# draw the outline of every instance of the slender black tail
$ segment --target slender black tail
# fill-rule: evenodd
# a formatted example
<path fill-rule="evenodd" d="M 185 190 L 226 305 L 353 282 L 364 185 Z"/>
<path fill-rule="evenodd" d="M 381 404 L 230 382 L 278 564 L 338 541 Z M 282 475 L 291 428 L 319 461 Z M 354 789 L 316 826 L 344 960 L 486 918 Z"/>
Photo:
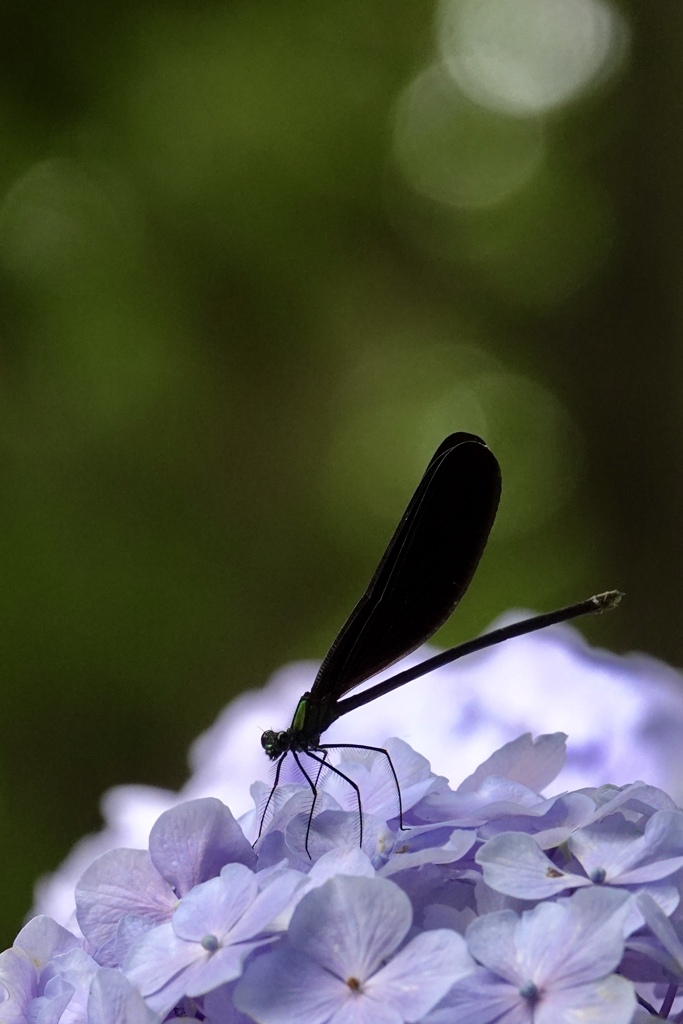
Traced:
<path fill-rule="evenodd" d="M 610 590 L 577 603 L 552 612 L 540 614 L 508 625 L 456 646 L 371 687 L 358 694 L 339 701 L 336 708 L 339 717 L 425 674 L 470 654 L 495 645 L 501 642 L 588 614 L 595 614 L 610 610 L 617 606 L 624 595 L 619 590 Z"/>

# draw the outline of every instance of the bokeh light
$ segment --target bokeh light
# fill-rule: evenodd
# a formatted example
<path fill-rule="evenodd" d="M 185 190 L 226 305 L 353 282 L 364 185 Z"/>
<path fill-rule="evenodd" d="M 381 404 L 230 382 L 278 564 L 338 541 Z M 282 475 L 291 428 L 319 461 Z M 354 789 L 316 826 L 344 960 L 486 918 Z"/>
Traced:
<path fill-rule="evenodd" d="M 320 477 L 320 498 L 328 508 L 327 521 L 338 544 L 348 531 L 349 540 L 364 531 L 364 524 L 374 522 L 378 540 L 395 526 L 394 509 L 406 503 L 431 454 L 432 438 L 446 435 L 455 417 L 462 429 L 487 438 L 504 466 L 504 499 L 496 526 L 496 537 L 537 531 L 563 507 L 576 485 L 581 470 L 580 435 L 554 394 L 531 379 L 510 371 L 481 348 L 470 345 L 443 345 L 429 349 L 408 344 L 399 352 L 396 347 L 359 358 L 343 388 L 344 410 L 340 409 L 335 435 Z M 400 403 L 402 417 L 397 421 L 395 410 Z M 403 455 L 400 460 L 387 456 L 398 451 Z"/>
<path fill-rule="evenodd" d="M 617 9 L 606 0 L 441 0 L 438 21 L 438 40 L 444 64 L 464 93 L 474 101 L 490 108 L 523 117 L 546 113 L 574 100 L 581 92 L 616 68 L 624 52 L 627 31 Z"/>
<path fill-rule="evenodd" d="M 472 103 L 458 88 L 441 63 L 436 62 L 415 77 L 399 101 L 396 119 L 395 148 L 398 162 L 407 179 L 417 191 L 434 200 L 457 207 L 475 208 L 494 204 L 504 199 L 531 179 L 541 164 L 544 154 L 542 127 L 536 120 L 521 121 L 499 114 Z"/>

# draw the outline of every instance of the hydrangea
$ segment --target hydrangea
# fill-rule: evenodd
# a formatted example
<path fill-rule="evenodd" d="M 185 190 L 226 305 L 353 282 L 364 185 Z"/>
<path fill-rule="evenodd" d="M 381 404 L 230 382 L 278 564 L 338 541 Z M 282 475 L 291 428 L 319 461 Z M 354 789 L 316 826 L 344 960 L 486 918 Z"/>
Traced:
<path fill-rule="evenodd" d="M 75 915 L 68 927 L 45 914 L 34 916 L 0 958 L 0 1024 L 149 1024 L 178 1019 L 216 1024 L 515 1024 L 628 1024 L 683 1016 L 683 809 L 651 777 L 644 781 L 618 775 L 605 785 L 595 766 L 618 763 L 616 740 L 594 745 L 582 786 L 562 787 L 567 738 L 559 731 L 508 740 L 455 786 L 401 738 L 385 741 L 398 777 L 404 814 L 401 824 L 396 787 L 384 757 L 341 748 L 334 763 L 359 786 L 362 806 L 362 830 L 355 791 L 336 775 L 323 773 L 313 816 L 310 786 L 293 771 L 283 779 L 264 820 L 262 813 L 271 787 L 259 781 L 251 785 L 251 805 L 230 806 L 207 792 L 212 763 L 217 780 L 228 765 L 217 737 L 239 733 L 237 710 L 228 728 L 223 722 L 195 753 L 195 795 L 167 794 L 145 839 L 96 851 L 74 886 Z M 627 701 L 637 679 L 647 684 L 650 723 L 682 714 L 665 669 L 655 663 L 590 654 L 562 629 L 551 640 L 534 638 L 535 658 L 551 650 L 547 680 L 560 686 L 559 662 L 573 660 L 575 692 L 594 689 L 600 675 Z M 647 768 L 652 751 L 636 736 L 641 725 L 622 721 L 621 746 L 629 749 L 632 764 Z M 449 713 L 445 693 L 438 705 L 436 733 L 444 738 L 449 717 L 455 736 L 465 735 L 470 714 Z M 353 730 L 352 742 L 382 740 Z M 476 674 L 495 658 L 477 659 Z M 615 705 L 611 725 L 624 711 Z"/>
<path fill-rule="evenodd" d="M 678 802 L 683 802 L 683 768 L 678 754 L 683 725 L 683 676 L 660 661 L 640 654 L 619 656 L 589 647 L 579 632 L 570 626 L 556 626 L 481 652 L 436 671 L 335 724 L 325 734 L 326 741 L 381 744 L 388 735 L 402 736 L 414 749 L 428 752 L 433 771 L 456 781 L 470 775 L 483 761 L 488 774 L 505 774 L 486 762 L 491 753 L 528 730 L 537 735 L 565 731 L 572 738 L 566 762 L 557 768 L 557 788 L 576 789 L 602 780 L 621 785 L 640 777 L 665 790 Z M 132 785 L 117 787 L 103 796 L 102 810 L 106 825 L 100 834 L 82 839 L 56 874 L 39 882 L 33 912 L 50 915 L 64 925 L 72 923 L 74 886 L 87 865 L 107 850 L 122 847 L 144 848 L 151 828 L 161 813 L 180 802 L 205 796 L 219 797 L 238 816 L 249 810 L 251 781 L 269 777 L 259 738 L 265 726 L 288 726 L 298 698 L 310 687 L 319 665 L 304 661 L 279 670 L 263 689 L 242 694 L 227 707 L 214 725 L 195 742 L 190 752 L 191 777 L 180 792 Z M 425 659 L 432 651 L 424 649 L 405 659 L 395 670 Z M 371 762 L 386 786 L 386 772 Z M 508 615 L 491 626 L 496 628 L 515 616 Z"/>

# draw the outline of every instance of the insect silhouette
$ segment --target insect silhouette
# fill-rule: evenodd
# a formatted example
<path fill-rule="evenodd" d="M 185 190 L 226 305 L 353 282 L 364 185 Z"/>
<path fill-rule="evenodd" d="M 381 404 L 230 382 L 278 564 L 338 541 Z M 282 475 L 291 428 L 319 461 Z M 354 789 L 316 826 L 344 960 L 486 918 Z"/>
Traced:
<path fill-rule="evenodd" d="M 496 514 L 501 492 L 501 473 L 495 456 L 479 436 L 461 432 L 449 435 L 437 448 L 405 511 L 368 586 L 338 634 L 321 665 L 311 689 L 300 697 L 290 727 L 282 731 L 266 730 L 260 740 L 267 757 L 277 762 L 274 782 L 260 818 L 258 841 L 287 756 L 291 754 L 311 789 L 312 799 L 305 836 L 306 854 L 318 793 L 318 782 L 324 769 L 342 778 L 355 790 L 360 826 L 360 845 L 363 839 L 362 804 L 358 784 L 328 761 L 328 751 L 343 748 L 370 750 L 386 758 L 397 791 L 399 826 L 403 828 L 403 811 L 399 781 L 389 753 L 384 748 L 352 743 L 323 744 L 320 736 L 340 717 L 407 683 L 468 654 L 521 635 L 586 614 L 600 612 L 616 606 L 622 595 L 615 589 L 561 609 L 516 622 L 449 649 L 347 698 L 345 694 L 422 645 L 446 622 L 466 592 L 484 550 Z M 302 756 L 318 766 L 307 772 Z"/>

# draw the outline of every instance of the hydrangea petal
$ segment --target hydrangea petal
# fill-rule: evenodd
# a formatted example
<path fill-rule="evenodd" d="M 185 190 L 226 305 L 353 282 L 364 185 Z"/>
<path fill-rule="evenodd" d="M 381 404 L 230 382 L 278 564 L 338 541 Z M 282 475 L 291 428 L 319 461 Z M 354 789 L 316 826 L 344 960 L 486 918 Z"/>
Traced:
<path fill-rule="evenodd" d="M 340 811 L 329 809 L 316 814 L 311 822 L 310 811 L 298 814 L 288 822 L 285 830 L 286 846 L 300 857 L 303 864 L 318 860 L 320 856 L 341 846 L 358 846 L 360 837 L 360 820 L 357 809 L 350 811 Z M 386 848 L 394 839 L 384 820 L 365 812 L 365 805 L 362 818 L 363 826 L 363 850 L 370 857 L 375 856 L 378 850 Z M 306 850 L 306 840 L 308 840 L 308 854 Z"/>
<path fill-rule="evenodd" d="M 312 795 L 309 787 L 299 784 L 295 786 L 278 787 L 270 804 L 264 830 L 256 846 L 260 865 L 263 859 L 264 850 L 273 834 L 283 836 L 290 821 L 300 815 L 309 818 L 312 804 Z M 319 790 L 315 804 L 315 817 L 327 810 L 341 811 L 338 802 L 325 790 Z M 258 804 L 258 812 L 252 822 L 254 841 L 257 834 L 266 800 L 270 799 L 271 787 L 263 789 L 263 797 Z M 299 848 L 289 848 L 290 852 L 298 854 L 302 862 L 310 864 L 310 857 L 306 854 L 303 842 Z M 280 798 L 283 789 L 285 799 Z"/>
<path fill-rule="evenodd" d="M 254 873 L 241 864 L 230 864 L 225 867 L 219 876 L 196 886 L 178 905 L 173 916 L 173 930 L 179 938 L 199 942 L 208 932 L 224 938 L 257 897 L 258 885 Z"/>
<path fill-rule="evenodd" d="M 156 926 L 153 921 L 137 916 L 129 915 L 122 918 L 118 926 L 111 954 L 115 966 L 120 966 L 125 960 L 133 944 L 149 931 Z M 98 962 L 101 962 L 101 949 L 98 953 Z"/>
<path fill-rule="evenodd" d="M 517 782 L 538 793 L 551 783 L 564 766 L 566 759 L 566 733 L 558 732 L 534 737 L 528 732 L 503 745 L 458 786 L 458 793 L 477 791 L 486 778 L 493 775 L 502 776 L 513 782 Z"/>
<path fill-rule="evenodd" d="M 555 904 L 542 904 L 523 916 L 519 941 L 523 942 L 534 925 L 537 948 L 545 948 L 544 967 L 547 976 L 552 975 L 554 985 L 560 987 L 575 987 L 604 976 L 616 969 L 623 953 L 624 943 L 624 927 L 631 901 L 630 894 L 619 890 L 593 887 L 579 891 Z M 550 934 L 545 923 L 551 915 L 552 911 L 556 926 Z M 555 908 L 564 916 L 565 922 L 563 927 L 557 918 Z M 526 928 L 527 920 L 531 926 Z"/>
<path fill-rule="evenodd" d="M 683 812 L 678 811 L 660 810 L 654 813 L 647 823 L 643 834 L 633 835 L 633 827 L 615 815 L 579 830 L 569 839 L 569 847 L 590 876 L 595 870 L 604 870 L 607 880 L 628 884 L 659 880 L 673 873 L 683 865 Z"/>
<path fill-rule="evenodd" d="M 291 921 L 288 935 L 292 946 L 333 973 L 343 977 L 348 970 L 362 981 L 375 970 L 379 963 L 394 952 L 408 931 L 413 917 L 409 899 L 393 882 L 379 878 L 350 877 L 338 876 L 309 893 L 298 905 Z M 324 922 L 324 934 L 321 942 L 321 922 Z"/>
<path fill-rule="evenodd" d="M 674 964 L 677 965 L 677 971 L 683 980 L 683 945 L 673 925 L 650 895 L 640 892 L 636 898 L 636 902 L 644 920 L 669 955 Z"/>
<path fill-rule="evenodd" d="M 234 1002 L 235 983 L 230 983 L 218 987 L 206 995 L 203 1000 L 203 1011 L 209 1024 L 253 1024 L 253 1018 L 247 1016 L 237 1009 Z"/>
<path fill-rule="evenodd" d="M 315 885 L 320 885 L 336 875 L 357 875 L 371 878 L 375 876 L 375 870 L 369 858 L 356 844 L 352 846 L 344 846 L 324 854 L 315 863 L 308 874 L 308 882 L 315 881 Z"/>
<path fill-rule="evenodd" d="M 476 835 L 473 831 L 459 830 L 450 831 L 447 841 L 439 846 L 431 846 L 410 850 L 410 836 L 404 841 L 405 845 L 394 849 L 389 861 L 380 870 L 380 875 L 387 878 L 399 872 L 426 864 L 452 864 L 461 860 L 472 848 L 476 841 Z"/>
<path fill-rule="evenodd" d="M 35 969 L 27 953 L 17 948 L 10 948 L 0 954 L 0 1018 L 4 1024 L 26 1024 L 29 1004 L 37 992 L 37 982 Z"/>
<path fill-rule="evenodd" d="M 579 828 L 592 820 L 595 812 L 595 802 L 585 793 L 568 793 L 551 799 L 512 817 L 498 816 L 486 822 L 478 831 L 480 838 L 487 839 L 507 831 L 523 832 L 533 836 L 537 844 L 542 850 L 554 848 L 562 844 Z"/>
<path fill-rule="evenodd" d="M 191 963 L 194 953 L 193 944 L 177 938 L 169 921 L 154 928 L 133 945 L 123 966 L 126 975 L 145 997 L 152 995 L 170 980 L 175 977 Z"/>
<path fill-rule="evenodd" d="M 35 969 L 39 973 L 54 956 L 82 946 L 82 941 L 77 938 L 69 931 L 50 918 L 44 915 L 39 915 L 28 922 L 21 930 L 15 939 L 14 946 L 22 949 L 28 954 Z"/>
<path fill-rule="evenodd" d="M 521 833 L 504 833 L 487 841 L 476 854 L 476 862 L 482 867 L 485 881 L 490 887 L 508 895 L 524 899 L 543 899 L 571 888 L 592 885 L 589 879 L 560 869 L 541 851 L 533 838 Z"/>
<path fill-rule="evenodd" d="M 228 808 L 219 799 L 208 797 L 183 803 L 162 813 L 152 828 L 149 838 L 149 850 L 152 861 L 159 872 L 173 887 L 178 896 L 183 896 L 196 885 L 217 876 L 226 863 L 237 862 L 253 867 L 256 862 L 256 856 L 238 823 Z"/>
<path fill-rule="evenodd" d="M 521 1005 L 518 993 L 511 985 L 484 968 L 480 968 L 473 973 L 464 977 L 456 982 L 443 1000 L 423 1018 L 422 1024 L 488 1024 L 495 1021 L 504 1024 L 531 1024 L 531 1017 L 528 1008 Z"/>
<path fill-rule="evenodd" d="M 336 976 L 290 947 L 273 953 L 266 953 L 250 963 L 235 990 L 234 1001 L 238 1009 L 264 1024 L 324 1024 L 349 996 L 348 986 Z"/>
<path fill-rule="evenodd" d="M 96 949 L 115 938 L 119 921 L 126 915 L 140 916 L 159 923 L 169 919 L 177 899 L 170 887 L 154 867 L 147 851 L 121 849 L 109 851 L 97 858 L 83 874 L 76 888 L 77 915 L 79 926 L 90 943 Z"/>
<path fill-rule="evenodd" d="M 419 1019 L 441 999 L 457 979 L 473 971 L 475 966 L 463 938 L 457 933 L 444 929 L 437 929 L 419 934 L 369 980 L 365 986 L 368 993 L 376 992 L 378 1000 L 395 1009 L 403 1021 L 414 1021 Z"/>
<path fill-rule="evenodd" d="M 74 986 L 58 978 L 49 988 L 44 995 L 35 999 L 31 1006 L 29 1020 L 34 1021 L 38 1024 L 59 1024 L 66 1016 L 67 1011 L 76 991 Z M 74 1015 L 73 1008 L 69 1016 L 70 1021 L 79 1020 L 83 1013 Z"/>
<path fill-rule="evenodd" d="M 683 856 L 668 858 L 642 865 L 629 871 L 625 871 L 613 881 L 616 883 L 630 886 L 658 881 L 671 876 L 683 866 Z"/>
<path fill-rule="evenodd" d="M 97 963 L 83 949 L 73 949 L 55 957 L 43 972 L 43 977 L 51 976 L 45 985 L 44 994 L 49 1002 L 41 1009 L 40 1020 L 46 1024 L 52 1020 L 57 1020 L 62 1024 L 80 1024 L 86 1015 L 87 1004 L 91 983 L 99 968 Z"/>
<path fill-rule="evenodd" d="M 500 817 L 528 814 L 531 808 L 541 808 L 541 813 L 548 803 L 536 793 L 519 783 L 496 775 L 487 777 L 476 791 L 468 792 L 455 792 L 449 789 L 437 788 L 415 807 L 413 814 L 421 821 L 436 822 L 450 821 L 453 825 L 460 825 L 464 827 L 482 824 Z"/>
<path fill-rule="evenodd" d="M 473 921 L 466 934 L 469 950 L 479 963 L 493 971 L 508 982 L 515 983 L 519 980 L 519 967 L 515 943 L 515 935 L 520 918 L 512 909 L 489 913 Z"/>
<path fill-rule="evenodd" d="M 403 1018 L 400 1012 L 393 1006 L 388 1004 L 382 999 L 378 1000 L 364 990 L 360 995 L 352 992 L 341 1007 L 331 1016 L 329 1024 L 403 1024 Z"/>
<path fill-rule="evenodd" d="M 592 791 L 593 798 L 601 797 L 594 820 L 599 820 L 621 809 L 626 810 L 630 809 L 649 816 L 657 810 L 679 810 L 671 797 L 658 788 L 647 784 L 640 780 L 619 788 L 609 784 Z"/>
<path fill-rule="evenodd" d="M 387 759 L 384 755 L 375 751 L 347 747 L 342 749 L 343 758 L 338 767 L 358 784 L 361 792 L 363 810 L 368 813 L 376 815 L 384 821 L 396 818 L 399 812 L 399 799 L 395 781 Z M 428 760 L 403 741 L 393 736 L 380 745 L 389 755 L 399 782 L 403 812 L 407 812 L 432 789 L 437 778 L 431 770 Z M 356 807 L 355 795 L 352 789 L 336 776 L 331 775 L 325 785 L 343 808 L 352 812 Z"/>
<path fill-rule="evenodd" d="M 633 984 L 626 979 L 613 974 L 600 981 L 547 994 L 535 1009 L 533 1020 L 535 1024 L 575 1024 L 579 1020 L 584 1024 L 630 1024 L 637 1004 Z"/>
<path fill-rule="evenodd" d="M 158 1017 L 145 1003 L 141 995 L 121 972 L 113 969 L 101 968 L 93 978 L 88 1001 L 88 1024 L 154 1024 Z"/>
<path fill-rule="evenodd" d="M 184 986 L 183 995 L 198 997 L 226 983 L 233 981 L 241 975 L 244 962 L 251 953 L 260 946 L 263 942 L 251 942 L 221 948 L 203 962 L 201 969 L 197 966 L 193 977 L 188 979 Z"/>
<path fill-rule="evenodd" d="M 293 900 L 294 895 L 303 882 L 303 877 L 296 871 L 284 870 L 263 887 L 239 920 L 235 924 L 230 933 L 230 941 L 234 943 L 247 941 L 263 932 L 277 929 L 280 917 Z M 220 874 L 223 880 L 223 872 L 227 872 L 227 868 Z M 227 875 L 228 885 L 231 875 Z"/>
<path fill-rule="evenodd" d="M 280 927 L 285 931 L 296 907 L 306 894 L 337 875 L 360 876 L 373 879 L 377 874 L 368 856 L 357 846 L 346 846 L 324 854 L 315 862 L 307 875 L 301 877 L 301 882 L 293 892 L 289 908 L 285 908 L 274 923 L 274 927 Z"/>

